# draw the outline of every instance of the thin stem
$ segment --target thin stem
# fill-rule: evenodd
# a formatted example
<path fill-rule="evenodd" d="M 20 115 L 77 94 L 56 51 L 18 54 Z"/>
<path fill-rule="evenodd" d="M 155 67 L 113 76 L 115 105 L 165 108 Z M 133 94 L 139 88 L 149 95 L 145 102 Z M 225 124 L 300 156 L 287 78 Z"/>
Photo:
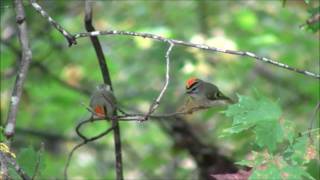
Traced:
<path fill-rule="evenodd" d="M 143 119 L 143 120 L 147 120 L 150 115 L 151 114 L 157 109 L 164 94 L 167 89 L 169 83 L 170 77 L 169 73 L 170 71 L 170 58 L 169 56 L 174 45 L 173 43 L 169 41 L 170 46 L 169 47 L 166 52 L 165 58 L 166 60 L 166 70 L 165 83 L 157 98 L 150 107 L 148 112 Z"/>

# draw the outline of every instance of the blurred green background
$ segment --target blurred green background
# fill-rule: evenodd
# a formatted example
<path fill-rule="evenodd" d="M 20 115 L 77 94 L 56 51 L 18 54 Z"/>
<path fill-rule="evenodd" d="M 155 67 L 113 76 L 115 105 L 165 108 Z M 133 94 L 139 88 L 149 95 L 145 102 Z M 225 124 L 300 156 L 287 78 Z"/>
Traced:
<path fill-rule="evenodd" d="M 93 12 L 93 20 L 96 30 L 122 30 L 152 33 L 171 38 L 205 44 L 216 47 L 254 52 L 259 55 L 280 61 L 291 66 L 319 73 L 319 31 L 315 33 L 307 29 L 299 28 L 310 16 L 307 10 L 318 5 L 318 0 L 306 4 L 303 0 L 287 1 L 284 7 L 281 1 L 231 1 L 226 0 L 212 1 L 198 1 L 194 0 L 182 1 L 131 1 L 94 1 Z M 79 39 L 77 45 L 69 48 L 63 36 L 60 34 L 25 1 L 29 37 L 33 55 L 32 62 L 24 88 L 17 121 L 17 132 L 12 145 L 16 153 L 23 147 L 31 146 L 38 150 L 41 142 L 45 142 L 45 149 L 42 160 L 46 166 L 41 173 L 44 178 L 61 178 L 67 155 L 73 146 L 79 142 L 74 130 L 76 125 L 83 117 L 87 117 L 89 113 L 81 103 L 88 104 L 90 93 L 96 85 L 102 83 L 102 78 L 94 50 L 88 38 Z M 229 55 L 179 46 L 175 46 L 171 54 L 171 77 L 169 87 L 156 114 L 167 113 L 179 104 L 184 93 L 185 80 L 193 76 L 215 83 L 226 95 L 236 98 L 236 94 L 252 96 L 257 92 L 279 102 L 284 112 L 283 116 L 297 124 L 297 132 L 306 130 L 316 104 L 319 100 L 319 81 L 311 78 L 245 57 Z M 116 98 L 125 110 L 146 112 L 151 102 L 158 94 L 164 83 L 165 73 L 165 53 L 168 45 L 161 42 L 136 37 L 122 36 L 99 36 L 107 60 Z M 172 138 L 154 120 L 142 123 L 134 122 L 120 122 L 123 150 L 124 176 L 130 179 L 195 179 L 197 170 L 195 162 L 187 152 L 182 150 L 175 150 Z M 18 65 L 20 47 L 16 33 L 15 14 L 11 1 L 1 1 L 1 126 L 6 122 L 8 107 Z M 226 155 L 236 160 L 243 159 L 248 151 L 252 151 L 251 134 L 241 134 L 235 137 L 222 138 L 218 137 L 222 130 L 230 125 L 230 120 L 220 113 L 224 108 L 218 108 L 200 112 L 187 118 L 198 136 L 207 143 L 215 144 Z M 105 137 L 78 150 L 75 154 L 69 170 L 69 176 L 80 179 L 114 178 L 114 155 L 113 138 L 110 134 Z M 39 2 L 48 13 L 71 33 L 84 32 L 84 1 L 63 1 L 43 0 Z M 106 129 L 110 124 L 103 122 L 86 125 L 85 133 L 92 136 Z"/>

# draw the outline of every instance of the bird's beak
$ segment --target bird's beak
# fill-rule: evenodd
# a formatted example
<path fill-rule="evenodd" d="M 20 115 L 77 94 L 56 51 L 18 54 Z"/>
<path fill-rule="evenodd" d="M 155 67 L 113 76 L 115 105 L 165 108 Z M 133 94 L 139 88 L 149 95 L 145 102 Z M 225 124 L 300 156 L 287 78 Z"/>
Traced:
<path fill-rule="evenodd" d="M 224 95 L 220 97 L 221 100 L 225 100 L 227 102 L 231 104 L 235 103 L 235 101 L 228 97 Z"/>

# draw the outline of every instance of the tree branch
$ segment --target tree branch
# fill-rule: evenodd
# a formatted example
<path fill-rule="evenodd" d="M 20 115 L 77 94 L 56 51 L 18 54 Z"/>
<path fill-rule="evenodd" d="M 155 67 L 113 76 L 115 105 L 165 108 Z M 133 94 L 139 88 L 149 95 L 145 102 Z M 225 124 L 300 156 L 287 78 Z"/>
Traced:
<path fill-rule="evenodd" d="M 116 179 L 118 180 L 122 180 L 123 178 L 122 158 L 121 141 L 119 124 L 117 120 L 117 119 L 112 118 L 112 123 L 114 135 L 115 151 L 115 159 Z M 99 63 L 104 82 L 104 83 L 109 85 L 111 89 L 112 92 L 114 90 L 113 89 L 110 75 L 106 61 L 99 41 L 97 37 L 91 36 L 93 37 L 90 37 L 92 44 L 94 47 Z M 87 31 L 93 31 L 95 30 L 92 24 L 92 4 L 87 0 L 85 2 L 85 26 Z M 117 116 L 117 113 L 113 115 Z"/>
<path fill-rule="evenodd" d="M 251 52 L 231 50 L 213 47 L 203 44 L 197 44 L 179 40 L 165 38 L 161 36 L 148 33 L 131 32 L 127 31 L 107 30 L 109 31 L 96 31 L 80 33 L 75 34 L 74 36 L 76 39 L 84 37 L 92 36 L 107 35 L 121 35 L 134 36 L 152 39 L 164 42 L 168 42 L 169 41 L 173 43 L 175 45 L 180 45 L 190 47 L 217 52 L 228 54 L 243 56 L 245 56 L 256 59 L 256 60 L 271 64 L 276 66 L 282 68 L 298 73 L 318 79 L 320 79 L 320 74 L 318 74 L 308 71 L 295 68 L 283 63 L 264 57 L 259 56 Z"/>
<path fill-rule="evenodd" d="M 18 109 L 19 104 L 25 79 L 26 79 L 27 74 L 31 60 L 32 56 L 32 53 L 30 49 L 29 44 L 27 29 L 27 25 L 25 21 L 25 14 L 23 5 L 22 0 L 15 0 L 16 19 L 18 27 L 18 30 L 19 34 L 18 34 L 20 42 L 22 49 L 21 61 L 16 79 L 12 94 L 10 103 L 8 116 L 7 123 L 5 130 L 5 135 L 9 138 L 13 136 L 15 132 L 15 128 Z"/>
<path fill-rule="evenodd" d="M 47 12 L 43 10 L 41 6 L 34 0 L 30 0 L 31 5 L 33 6 L 36 11 L 40 13 L 43 17 L 47 19 L 47 21 L 61 33 L 67 40 L 69 44 L 69 46 L 75 45 L 77 44 L 76 40 L 73 35 L 66 30 L 58 23 L 49 16 Z"/>
<path fill-rule="evenodd" d="M 12 157 L 12 155 L 3 151 L 2 152 L 2 148 L 0 151 L 1 167 L 6 165 L 6 164 L 10 163 L 16 172 L 21 178 L 21 179 L 26 180 L 31 180 L 31 179 L 24 171 L 16 161 L 14 157 Z M 8 170 L 8 167 L 7 168 Z"/>
<path fill-rule="evenodd" d="M 102 35 L 120 35 L 135 36 L 152 39 L 160 41 L 165 42 L 171 41 L 174 45 L 180 45 L 190 47 L 217 52 L 228 54 L 243 56 L 249 57 L 260 61 L 274 65 L 278 67 L 282 68 L 298 73 L 318 79 L 320 79 L 320 74 L 315 73 L 305 70 L 299 69 L 269 58 L 259 56 L 254 53 L 246 51 L 240 51 L 225 49 L 214 47 L 209 46 L 204 44 L 197 44 L 184 41 L 180 40 L 172 39 L 165 38 L 161 36 L 148 33 L 144 33 L 124 31 L 113 30 L 103 31 L 95 31 L 91 23 L 91 14 L 90 10 L 86 8 L 87 12 L 86 15 L 88 18 L 86 24 L 88 21 L 88 27 L 92 26 L 90 32 L 77 33 L 72 35 L 66 30 L 56 22 L 44 11 L 40 5 L 35 2 L 35 0 L 30 0 L 30 2 L 37 12 L 38 12 L 49 21 L 49 23 L 53 25 L 59 32 L 63 34 L 68 41 L 70 46 L 76 43 L 76 39 L 84 37 L 90 37 Z M 317 19 L 319 17 L 317 14 Z M 88 4 L 89 2 L 85 3 Z"/>

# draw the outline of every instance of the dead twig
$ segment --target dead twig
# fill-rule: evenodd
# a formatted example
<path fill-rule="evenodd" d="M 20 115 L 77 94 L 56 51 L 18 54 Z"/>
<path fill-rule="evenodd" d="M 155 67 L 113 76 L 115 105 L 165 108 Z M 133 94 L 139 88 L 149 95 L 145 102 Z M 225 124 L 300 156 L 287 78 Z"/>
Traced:
<path fill-rule="evenodd" d="M 172 42 L 168 41 L 169 45 L 170 45 L 166 52 L 165 58 L 166 60 L 166 70 L 165 83 L 157 98 L 151 105 L 148 112 L 144 117 L 142 120 L 144 121 L 147 120 L 150 115 L 157 109 L 164 94 L 168 86 L 170 78 L 169 71 L 170 73 L 170 58 L 169 56 L 174 45 Z"/>

